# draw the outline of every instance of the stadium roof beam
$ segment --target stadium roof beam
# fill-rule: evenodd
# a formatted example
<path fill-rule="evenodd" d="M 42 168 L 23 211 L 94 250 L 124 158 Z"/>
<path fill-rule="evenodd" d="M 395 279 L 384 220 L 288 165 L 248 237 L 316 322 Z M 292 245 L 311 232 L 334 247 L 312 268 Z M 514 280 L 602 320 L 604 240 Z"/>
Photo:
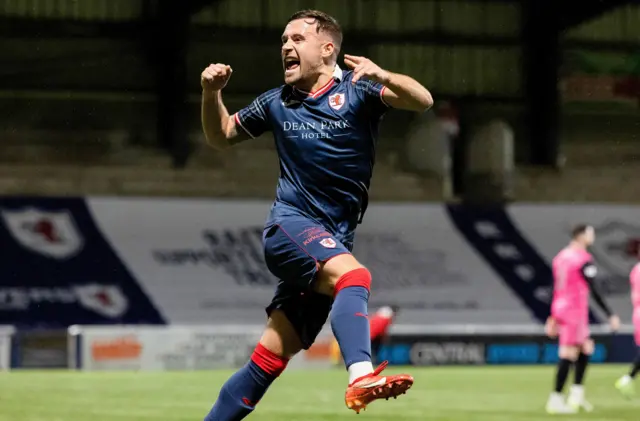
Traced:
<path fill-rule="evenodd" d="M 596 17 L 604 13 L 626 4 L 631 3 L 631 0 L 594 0 L 568 1 L 559 1 L 555 0 L 558 29 L 564 31 Z"/>
<path fill-rule="evenodd" d="M 149 38 L 147 43 L 156 73 L 157 115 L 157 136 L 160 146 L 169 152 L 172 158 L 174 168 L 185 168 L 191 150 L 188 141 L 184 135 L 186 133 L 188 90 L 187 57 L 190 21 L 189 7 L 181 2 L 161 1 L 158 5 L 157 15 Z"/>
<path fill-rule="evenodd" d="M 149 49 L 157 74 L 157 135 L 160 146 L 168 151 L 172 158 L 174 168 L 184 168 L 192 151 L 188 140 L 184 135 L 187 131 L 188 109 L 187 111 L 188 95 L 187 54 L 189 39 L 191 16 L 207 5 L 214 3 L 218 0 L 186 0 L 182 1 L 160 0 L 157 4 L 157 13 L 148 43 Z"/>
<path fill-rule="evenodd" d="M 525 115 L 528 129 L 528 140 L 530 155 L 530 163 L 536 165 L 556 167 L 559 151 L 559 133 L 560 96 L 557 86 L 561 53 L 560 40 L 560 32 L 558 28 L 559 16 L 555 12 L 556 7 L 552 2 L 536 0 L 528 0 L 523 3 L 523 22 L 522 29 L 524 94 L 526 105 Z"/>

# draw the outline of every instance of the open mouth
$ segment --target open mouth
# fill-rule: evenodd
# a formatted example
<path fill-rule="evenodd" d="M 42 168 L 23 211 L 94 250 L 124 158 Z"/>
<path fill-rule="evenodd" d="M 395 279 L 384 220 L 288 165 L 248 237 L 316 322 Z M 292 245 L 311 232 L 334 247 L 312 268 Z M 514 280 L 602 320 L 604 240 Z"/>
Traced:
<path fill-rule="evenodd" d="M 284 61 L 284 65 L 285 71 L 292 71 L 300 67 L 300 60 L 296 58 L 292 57 L 286 57 Z"/>

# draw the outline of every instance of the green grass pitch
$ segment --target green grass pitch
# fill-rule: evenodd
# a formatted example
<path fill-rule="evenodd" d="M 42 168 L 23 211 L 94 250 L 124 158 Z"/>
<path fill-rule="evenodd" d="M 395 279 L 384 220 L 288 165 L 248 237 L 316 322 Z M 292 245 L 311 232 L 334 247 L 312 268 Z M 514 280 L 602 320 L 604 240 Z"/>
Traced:
<path fill-rule="evenodd" d="M 548 416 L 544 412 L 544 405 L 552 383 L 553 367 L 479 367 L 407 368 L 403 370 L 415 375 L 415 385 L 408 393 L 395 400 L 373 402 L 360 416 L 346 409 L 343 400 L 346 374 L 343 370 L 309 371 L 288 371 L 280 378 L 248 419 L 263 421 L 337 421 L 348 420 L 393 421 L 413 420 L 428 421 L 535 421 L 553 418 L 566 418 L 575 420 L 632 421 L 640 420 L 640 400 L 627 400 L 618 395 L 612 383 L 627 370 L 627 366 L 591 366 L 587 375 L 587 395 L 597 410 L 589 414 Z M 115 372 L 107 373 L 87 373 L 60 371 L 16 371 L 0 374 L 0 421 L 151 421 L 202 420 L 216 397 L 219 388 L 229 375 L 230 371 L 151 373 Z M 389 368 L 387 372 L 398 372 L 397 368 Z"/>

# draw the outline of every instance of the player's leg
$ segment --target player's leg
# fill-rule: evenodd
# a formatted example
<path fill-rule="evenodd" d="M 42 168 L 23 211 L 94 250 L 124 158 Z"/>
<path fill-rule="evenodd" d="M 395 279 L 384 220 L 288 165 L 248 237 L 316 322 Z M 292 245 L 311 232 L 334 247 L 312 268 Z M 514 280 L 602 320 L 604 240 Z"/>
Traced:
<path fill-rule="evenodd" d="M 560 323 L 559 328 L 559 359 L 555 375 L 554 388 L 549 397 L 546 407 L 547 412 L 553 414 L 564 414 L 577 412 L 574 408 L 570 407 L 566 402 L 563 395 L 563 391 L 571 368 L 577 359 L 580 352 L 580 346 L 577 345 L 579 338 L 578 332 L 575 326 Z"/>
<path fill-rule="evenodd" d="M 333 332 L 339 344 L 345 364 L 348 368 L 350 383 L 362 376 L 372 373 L 370 331 L 368 317 L 368 303 L 371 280 L 371 273 L 365 268 L 350 254 L 342 254 L 320 264 L 314 288 L 317 292 L 334 298 L 330 319 Z"/>
<path fill-rule="evenodd" d="M 636 357 L 628 374 L 622 377 L 617 381 L 615 385 L 618 390 L 624 395 L 628 397 L 635 395 L 635 388 L 634 381 L 640 371 L 640 346 L 638 346 L 637 356 Z"/>
<path fill-rule="evenodd" d="M 350 376 L 350 382 L 373 372 L 371 357 L 368 315 L 367 311 L 371 276 L 368 270 L 356 261 L 348 248 L 316 222 L 298 215 L 287 215 L 279 218 L 275 224 L 265 230 L 264 239 L 266 263 L 272 273 L 280 279 L 297 280 L 299 290 L 312 289 L 316 292 L 333 300 L 330 317 L 333 333 L 338 343 Z"/>
<path fill-rule="evenodd" d="M 577 346 L 560 345 L 559 350 L 559 360 L 557 366 L 554 385 L 554 393 L 562 394 L 571 369 L 578 357 L 580 348 Z"/>
<path fill-rule="evenodd" d="M 386 361 L 374 371 L 371 361 L 371 349 L 370 328 L 368 318 L 368 301 L 372 275 L 350 254 L 341 254 L 329 259 L 322 260 L 313 286 L 317 292 L 335 297 L 330 317 L 332 329 L 340 347 L 349 375 L 349 385 L 345 398 L 347 406 L 357 412 L 365 408 L 372 401 L 383 398 L 395 397 L 406 392 L 414 382 L 410 375 L 380 376 L 380 372 L 386 367 Z"/>
<path fill-rule="evenodd" d="M 632 368 L 629 373 L 628 375 L 630 379 L 635 380 L 635 377 L 636 379 L 638 373 L 640 373 L 640 347 L 638 347 L 638 352 L 635 360 L 634 361 Z"/>
<path fill-rule="evenodd" d="M 383 378 L 378 376 L 384 365 L 373 371 L 371 360 L 368 314 L 367 310 L 371 277 L 369 271 L 356 261 L 347 247 L 317 223 L 299 215 L 286 215 L 278 218 L 277 222 L 265 230 L 264 241 L 266 261 L 270 271 L 280 279 L 298 280 L 294 283 L 301 290 L 312 290 L 329 301 L 333 300 L 331 311 L 331 325 L 350 376 L 350 383 L 346 400 L 347 406 L 358 411 L 373 400 L 404 393 L 411 385 L 414 380 L 409 376 L 387 376 Z M 367 389 L 367 399 L 350 398 L 360 381 L 373 385 Z M 374 384 L 380 380 L 385 389 Z M 327 317 L 323 312 L 316 312 L 321 316 Z M 307 314 L 306 321 L 311 319 Z"/>
<path fill-rule="evenodd" d="M 227 381 L 220 390 L 218 398 L 208 415 L 205 417 L 205 421 L 238 421 L 243 419 L 253 411 L 256 405 L 260 401 L 271 384 L 285 369 L 290 358 L 296 354 L 303 346 L 294 328 L 282 310 L 275 310 L 271 313 L 265 330 L 248 363 L 231 377 Z"/>
<path fill-rule="evenodd" d="M 640 371 L 640 322 L 636 320 L 635 314 L 634 313 L 635 336 L 635 340 L 637 347 L 637 354 L 636 358 L 633 363 L 629 373 L 618 380 L 615 385 L 618 390 L 624 395 L 628 397 L 635 395 L 635 388 L 634 381 Z"/>
<path fill-rule="evenodd" d="M 583 384 L 589 361 L 595 349 L 594 341 L 590 338 L 587 338 L 581 348 L 574 366 L 574 383 L 571 387 L 568 400 L 568 404 L 576 409 L 580 410 L 581 409 L 589 412 L 593 411 L 593 406 L 585 399 L 585 389 Z"/>

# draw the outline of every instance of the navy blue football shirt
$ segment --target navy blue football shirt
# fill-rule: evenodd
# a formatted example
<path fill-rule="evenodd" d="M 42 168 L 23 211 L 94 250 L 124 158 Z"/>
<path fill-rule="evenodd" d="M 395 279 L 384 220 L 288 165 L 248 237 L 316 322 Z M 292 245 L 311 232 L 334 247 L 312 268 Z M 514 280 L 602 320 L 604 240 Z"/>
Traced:
<path fill-rule="evenodd" d="M 235 122 L 252 137 L 257 137 L 269 130 L 273 133 L 279 157 L 280 171 L 276 197 L 271 217 L 278 208 L 287 208 L 317 221 L 335 234 L 347 234 L 354 231 L 368 204 L 368 193 L 375 157 L 375 147 L 379 123 L 388 106 L 383 99 L 384 86 L 368 80 L 359 80 L 354 86 L 351 71 L 343 71 L 337 65 L 332 79 L 322 88 L 311 94 L 286 85 L 268 91 L 259 96 L 247 107 L 235 114 Z"/>

